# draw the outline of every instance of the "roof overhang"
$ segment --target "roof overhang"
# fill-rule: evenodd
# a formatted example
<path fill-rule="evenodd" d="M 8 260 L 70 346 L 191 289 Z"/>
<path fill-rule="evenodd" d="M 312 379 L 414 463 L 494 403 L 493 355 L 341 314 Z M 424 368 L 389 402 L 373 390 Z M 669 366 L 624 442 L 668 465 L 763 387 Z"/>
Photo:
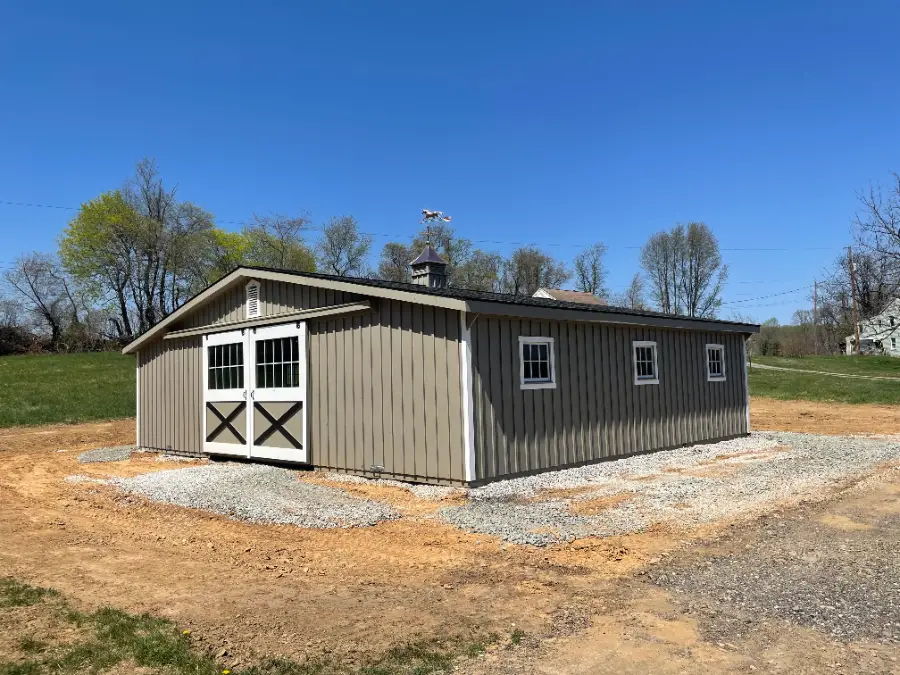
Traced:
<path fill-rule="evenodd" d="M 606 311 L 600 312 L 596 311 L 551 307 L 542 307 L 509 303 L 481 301 L 468 301 L 466 311 L 476 314 L 499 315 L 512 316 L 540 320 L 570 321 L 620 324 L 677 329 L 700 330 L 715 332 L 734 332 L 748 335 L 758 333 L 760 329 L 758 325 L 672 316 L 654 316 Z"/>
<path fill-rule="evenodd" d="M 328 279 L 255 268 L 238 268 L 195 296 L 152 328 L 145 332 L 123 348 L 122 354 L 135 353 L 143 345 L 170 332 L 170 327 L 189 314 L 195 309 L 219 295 L 241 280 L 267 280 L 291 283 L 301 283 L 308 286 L 367 296 L 422 304 L 460 311 L 466 310 L 466 302 L 458 299 L 366 285 L 335 279 Z"/>
<path fill-rule="evenodd" d="M 289 283 L 299 283 L 308 286 L 358 295 L 406 302 L 481 315 L 493 315 L 548 320 L 622 324 L 666 328 L 742 333 L 746 335 L 758 333 L 760 329 L 758 325 L 672 316 L 665 316 L 609 311 L 582 310 L 575 308 L 527 305 L 514 302 L 483 300 L 466 300 L 440 295 L 405 290 L 355 282 L 351 279 L 327 278 L 266 269 L 242 267 L 233 271 L 192 298 L 177 310 L 123 348 L 123 354 L 135 353 L 144 344 L 173 332 L 171 327 L 199 307 L 218 296 L 242 280 L 267 280 Z M 193 335 L 219 329 L 210 326 L 191 330 Z M 291 321 L 288 314 L 279 316 L 283 320 Z M 241 322 L 233 322 L 233 327 L 239 328 Z M 186 331 L 177 331 L 185 338 Z"/>

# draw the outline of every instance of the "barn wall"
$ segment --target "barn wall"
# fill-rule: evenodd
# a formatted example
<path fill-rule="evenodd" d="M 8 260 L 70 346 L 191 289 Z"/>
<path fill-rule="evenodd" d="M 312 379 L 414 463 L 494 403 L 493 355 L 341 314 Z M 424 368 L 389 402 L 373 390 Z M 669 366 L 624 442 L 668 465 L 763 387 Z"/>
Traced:
<path fill-rule="evenodd" d="M 380 300 L 373 313 L 349 318 L 313 321 L 309 323 L 310 443 L 313 464 L 319 467 L 370 475 L 372 465 L 384 466 L 384 474 L 407 480 L 452 483 L 464 482 L 464 467 L 459 355 L 459 312 L 397 301 Z"/>
<path fill-rule="evenodd" d="M 308 321 L 308 377 L 307 418 L 310 463 L 319 468 L 370 475 L 373 464 L 385 467 L 380 475 L 420 481 L 458 483 L 464 480 L 459 352 L 459 312 L 395 301 L 378 300 L 372 313 L 353 317 Z M 154 342 L 140 349 L 141 391 L 140 439 L 143 446 L 198 454 L 202 448 L 202 336 Z M 350 302 L 363 296 L 293 284 L 264 281 L 260 287 L 261 317 Z M 244 283 L 224 292 L 177 324 L 173 330 L 244 319 Z"/>
<path fill-rule="evenodd" d="M 474 427 L 477 480 L 577 464 L 745 434 L 747 430 L 742 336 L 737 334 L 582 323 L 522 320 L 481 316 L 472 325 Z M 519 335 L 554 337 L 557 388 L 553 389 L 520 389 Z M 634 385 L 632 341 L 649 340 L 657 341 L 659 385 Z M 725 344 L 726 381 L 707 382 L 705 348 L 706 343 Z"/>
<path fill-rule="evenodd" d="M 351 302 L 364 296 L 337 291 L 320 289 L 299 284 L 264 280 L 260 280 L 260 316 L 265 317 L 292 312 L 304 309 L 310 309 Z M 246 279 L 225 290 L 173 326 L 172 330 L 186 329 L 227 322 L 241 321 L 245 319 Z"/>
<path fill-rule="evenodd" d="M 186 339 L 153 342 L 140 350 L 137 355 L 139 372 L 138 395 L 138 443 L 145 448 L 193 454 L 199 454 L 202 450 L 202 423 L 201 414 L 203 406 L 201 337 L 191 337 Z"/>

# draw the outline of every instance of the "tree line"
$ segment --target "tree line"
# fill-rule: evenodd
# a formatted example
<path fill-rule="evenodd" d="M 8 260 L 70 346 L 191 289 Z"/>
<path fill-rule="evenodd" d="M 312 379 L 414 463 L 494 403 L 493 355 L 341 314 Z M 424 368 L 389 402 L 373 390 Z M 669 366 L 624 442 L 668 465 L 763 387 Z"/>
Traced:
<path fill-rule="evenodd" d="M 374 277 L 397 282 L 410 282 L 410 263 L 429 241 L 447 263 L 450 286 L 488 292 L 532 296 L 540 287 L 559 288 L 569 286 L 605 299 L 613 305 L 700 317 L 714 317 L 721 306 L 721 291 L 727 275 L 715 236 L 705 223 L 688 223 L 653 235 L 641 251 L 640 269 L 623 292 L 614 294 L 607 285 L 606 246 L 600 242 L 587 247 L 568 261 L 557 259 L 536 245 L 520 246 L 506 256 L 479 248 L 445 222 L 419 232 L 408 241 L 388 241 L 376 253 L 372 235 L 365 233 L 352 215 L 335 216 L 316 226 L 308 213 L 255 215 L 237 231 L 222 229 L 211 213 L 193 202 L 183 201 L 176 188 L 166 186 L 153 159 L 143 159 L 126 183 L 83 204 L 61 233 L 56 252 L 34 252 L 19 256 L 5 272 L 0 297 L 0 354 L 33 350 L 70 351 L 100 349 L 122 344 L 155 325 L 194 295 L 240 264 L 351 277 Z"/>

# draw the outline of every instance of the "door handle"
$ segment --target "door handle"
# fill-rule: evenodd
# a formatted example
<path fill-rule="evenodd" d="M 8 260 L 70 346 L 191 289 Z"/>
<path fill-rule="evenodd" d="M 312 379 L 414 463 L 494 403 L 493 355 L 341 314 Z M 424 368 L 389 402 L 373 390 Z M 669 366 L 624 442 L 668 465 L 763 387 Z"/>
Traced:
<path fill-rule="evenodd" d="M 247 391 L 245 390 L 241 393 L 243 393 L 243 396 L 244 400 L 247 400 Z"/>

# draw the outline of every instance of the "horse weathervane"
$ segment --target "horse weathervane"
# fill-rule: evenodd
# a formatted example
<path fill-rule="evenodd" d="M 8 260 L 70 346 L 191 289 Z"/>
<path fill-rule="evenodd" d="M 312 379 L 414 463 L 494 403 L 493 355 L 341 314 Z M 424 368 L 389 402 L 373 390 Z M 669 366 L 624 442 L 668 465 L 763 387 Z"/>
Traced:
<path fill-rule="evenodd" d="M 445 216 L 441 211 L 431 211 L 423 208 L 421 212 L 423 217 L 420 224 L 439 222 L 437 221 L 450 222 L 451 220 L 451 216 Z"/>

